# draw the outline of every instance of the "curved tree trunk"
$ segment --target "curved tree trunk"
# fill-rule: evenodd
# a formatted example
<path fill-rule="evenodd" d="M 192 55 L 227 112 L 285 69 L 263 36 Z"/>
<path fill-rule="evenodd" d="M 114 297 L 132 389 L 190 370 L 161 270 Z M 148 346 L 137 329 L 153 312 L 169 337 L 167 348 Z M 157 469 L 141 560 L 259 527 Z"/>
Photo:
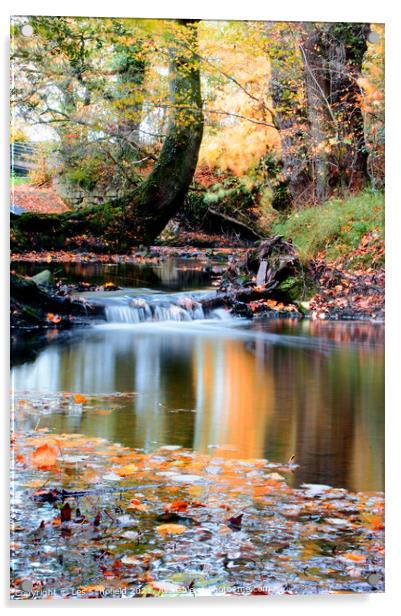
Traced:
<path fill-rule="evenodd" d="M 178 20 L 185 30 L 185 44 L 171 52 L 170 79 L 170 116 L 167 134 L 159 157 L 152 171 L 140 186 L 124 198 L 99 206 L 61 215 L 42 215 L 24 214 L 18 218 L 12 217 L 12 243 L 19 248 L 25 241 L 30 248 L 37 247 L 44 248 L 65 246 L 65 242 L 78 235 L 91 234 L 107 243 L 115 249 L 125 249 L 134 244 L 150 244 L 159 234 L 182 205 L 195 171 L 203 133 L 203 118 L 200 79 L 200 73 L 194 50 L 197 38 L 197 22 L 193 20 Z M 72 240 L 68 245 L 73 246 Z"/>
<path fill-rule="evenodd" d="M 194 55 L 189 62 L 188 57 L 175 54 L 171 62 L 170 71 L 170 96 L 172 107 L 167 134 L 158 160 L 154 168 L 146 180 L 133 195 L 132 199 L 125 200 L 127 215 L 132 224 L 136 226 L 136 234 L 143 242 L 148 243 L 156 238 L 182 205 L 195 171 L 203 133 L 203 118 L 199 68 L 195 63 Z M 189 31 L 187 36 L 192 50 L 196 41 L 196 26 L 192 20 L 183 22 Z"/>

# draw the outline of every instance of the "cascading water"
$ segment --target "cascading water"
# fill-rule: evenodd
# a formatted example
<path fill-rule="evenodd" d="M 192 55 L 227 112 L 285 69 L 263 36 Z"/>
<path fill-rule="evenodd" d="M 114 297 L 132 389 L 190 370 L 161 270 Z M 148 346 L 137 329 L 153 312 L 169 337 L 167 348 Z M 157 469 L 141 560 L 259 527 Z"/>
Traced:
<path fill-rule="evenodd" d="M 205 314 L 201 303 L 191 296 L 175 295 L 166 296 L 158 294 L 154 296 L 133 298 L 128 296 L 111 298 L 104 302 L 106 321 L 116 323 L 129 323 L 136 324 L 144 322 L 161 321 L 176 321 L 174 322 L 201 320 L 206 319 Z M 228 312 L 221 309 L 213 311 L 207 317 L 216 319 L 227 318 Z"/>

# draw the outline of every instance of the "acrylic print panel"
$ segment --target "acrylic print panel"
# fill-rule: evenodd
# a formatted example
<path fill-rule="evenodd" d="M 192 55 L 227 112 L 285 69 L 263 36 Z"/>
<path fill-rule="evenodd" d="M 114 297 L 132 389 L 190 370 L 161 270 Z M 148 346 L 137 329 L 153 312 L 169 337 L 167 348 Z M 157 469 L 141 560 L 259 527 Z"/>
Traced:
<path fill-rule="evenodd" d="M 384 27 L 376 23 L 349 23 L 175 20 L 25 16 L 11 21 L 11 338 L 12 342 L 11 595 L 14 600 L 283 594 L 376 593 L 384 590 L 384 524 L 383 520 L 384 396 Z"/>

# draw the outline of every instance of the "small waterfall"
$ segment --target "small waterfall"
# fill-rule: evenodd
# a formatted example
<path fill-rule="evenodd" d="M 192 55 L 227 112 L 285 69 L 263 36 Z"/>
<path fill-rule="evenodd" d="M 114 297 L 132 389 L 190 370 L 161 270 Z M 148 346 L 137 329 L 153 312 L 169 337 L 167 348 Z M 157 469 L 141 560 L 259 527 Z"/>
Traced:
<path fill-rule="evenodd" d="M 105 305 L 105 314 L 107 322 L 128 323 L 136 324 L 144 322 L 159 321 L 189 321 L 206 319 L 201 303 L 192 298 L 187 296 L 181 297 L 171 297 L 167 298 L 159 295 L 148 298 L 133 298 L 121 297 L 108 301 Z M 216 317 L 221 318 L 220 314 Z"/>

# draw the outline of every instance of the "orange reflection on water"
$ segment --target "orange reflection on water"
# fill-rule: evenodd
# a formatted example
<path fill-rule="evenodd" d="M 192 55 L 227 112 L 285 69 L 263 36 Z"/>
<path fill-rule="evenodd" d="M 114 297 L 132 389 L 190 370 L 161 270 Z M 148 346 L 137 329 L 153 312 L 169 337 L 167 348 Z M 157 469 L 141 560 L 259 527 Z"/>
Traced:
<path fill-rule="evenodd" d="M 198 346 L 193 355 L 193 369 L 196 392 L 199 392 L 196 405 L 197 415 L 195 430 L 195 448 L 202 451 L 207 451 L 210 444 L 216 446 L 216 455 L 235 456 L 242 458 L 263 458 L 266 432 L 273 415 L 274 405 L 274 384 L 271 376 L 262 364 L 258 369 L 254 354 L 249 351 L 244 351 L 243 342 L 224 340 L 219 343 L 207 342 Z"/>

